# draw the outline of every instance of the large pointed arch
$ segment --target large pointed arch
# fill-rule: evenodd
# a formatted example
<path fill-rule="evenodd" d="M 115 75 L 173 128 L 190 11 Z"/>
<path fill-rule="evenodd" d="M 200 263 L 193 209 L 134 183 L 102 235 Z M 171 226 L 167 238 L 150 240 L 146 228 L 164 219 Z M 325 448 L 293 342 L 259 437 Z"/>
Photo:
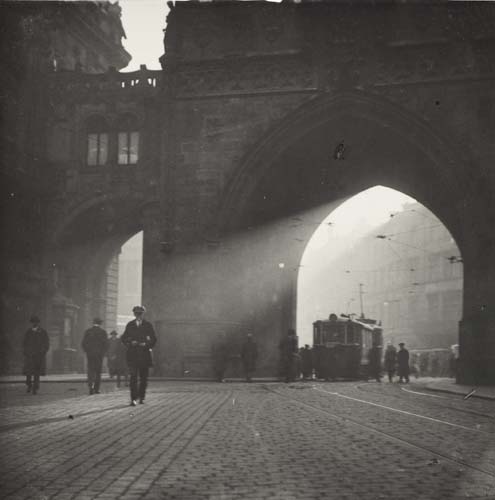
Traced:
<path fill-rule="evenodd" d="M 456 144 L 417 115 L 381 97 L 360 92 L 348 92 L 317 97 L 302 105 L 279 124 L 244 157 L 235 176 L 225 190 L 219 222 L 220 230 L 227 232 L 246 225 L 246 216 L 250 211 L 258 189 L 269 181 L 285 182 L 280 166 L 300 144 L 313 134 L 327 130 L 328 141 L 336 145 L 340 139 L 347 139 L 354 150 L 347 163 L 354 167 L 361 164 L 361 168 L 366 170 L 368 179 L 356 178 L 355 186 L 350 186 L 349 191 L 339 193 L 346 196 L 354 194 L 370 186 L 382 183 L 411 194 L 422 203 L 432 209 L 461 243 L 461 215 L 455 208 L 461 206 L 468 179 L 467 173 L 469 164 L 462 151 Z M 373 172 L 382 159 L 386 162 L 397 162 L 395 178 L 385 182 L 380 178 L 374 178 Z M 385 150 L 387 136 L 392 144 L 399 139 L 406 149 L 401 152 Z M 327 201 L 319 191 L 314 197 L 315 202 Z M 350 135 L 349 139 L 343 137 L 342 129 Z M 424 179 L 425 175 L 430 177 L 426 183 Z M 419 185 L 411 185 L 414 181 Z"/>

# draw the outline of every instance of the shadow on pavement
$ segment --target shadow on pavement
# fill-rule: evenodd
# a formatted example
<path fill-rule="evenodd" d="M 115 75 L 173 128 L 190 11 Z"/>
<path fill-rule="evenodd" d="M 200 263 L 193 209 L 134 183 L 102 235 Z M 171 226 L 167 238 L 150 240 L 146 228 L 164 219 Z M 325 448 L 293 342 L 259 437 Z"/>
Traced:
<path fill-rule="evenodd" d="M 118 405 L 101 409 L 96 409 L 84 412 L 84 413 L 69 414 L 65 416 L 55 417 L 42 419 L 19 423 L 0 426 L 0 433 L 6 432 L 12 430 L 16 430 L 34 426 L 43 424 L 48 423 L 52 423 L 64 421 L 69 420 L 77 420 L 78 418 L 94 414 L 103 413 L 115 410 L 127 408 L 130 406 L 127 404 L 120 404 Z"/>

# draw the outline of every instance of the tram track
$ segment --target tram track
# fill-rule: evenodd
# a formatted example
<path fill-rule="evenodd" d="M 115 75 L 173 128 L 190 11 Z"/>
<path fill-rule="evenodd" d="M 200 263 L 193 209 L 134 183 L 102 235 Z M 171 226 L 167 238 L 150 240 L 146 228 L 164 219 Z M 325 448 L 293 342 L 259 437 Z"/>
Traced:
<path fill-rule="evenodd" d="M 390 440 L 401 443 L 414 449 L 430 453 L 447 461 L 458 466 L 462 466 L 495 479 L 495 473 L 480 467 L 471 464 L 461 459 L 453 457 L 441 452 L 406 439 L 376 428 L 375 426 L 369 425 L 351 417 L 337 414 L 330 411 L 317 405 L 303 401 L 295 397 L 285 394 L 265 385 L 263 386 L 265 390 L 298 404 L 303 407 L 322 413 L 336 421 L 355 426 L 366 430 L 372 433 L 383 436 Z M 333 394 L 323 390 L 318 391 L 331 395 Z M 477 429 L 468 429 L 470 430 L 477 431 Z"/>
<path fill-rule="evenodd" d="M 437 399 L 450 399 L 442 396 L 432 395 L 426 393 L 422 393 L 415 391 L 410 391 L 404 388 L 401 388 L 403 393 L 410 394 L 414 394 L 433 397 L 435 400 L 430 400 L 436 408 L 448 409 L 453 411 L 485 418 L 495 421 L 495 415 L 491 415 L 474 410 L 456 407 L 456 406 L 442 404 L 436 403 L 436 398 Z M 363 392 L 371 393 L 396 399 L 401 399 L 398 394 L 389 393 L 385 394 L 381 392 L 375 390 L 368 384 L 358 384 L 353 387 Z M 366 386 L 366 391 L 364 390 L 364 386 Z"/>

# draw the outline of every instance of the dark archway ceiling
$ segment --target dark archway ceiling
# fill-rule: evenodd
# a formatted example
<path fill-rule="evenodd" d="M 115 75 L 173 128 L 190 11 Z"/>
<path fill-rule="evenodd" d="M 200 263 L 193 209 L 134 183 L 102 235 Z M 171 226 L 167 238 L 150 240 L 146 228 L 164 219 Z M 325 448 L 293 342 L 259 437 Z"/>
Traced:
<path fill-rule="evenodd" d="M 61 236 L 59 242 L 60 246 L 71 245 L 103 243 L 108 240 L 116 238 L 125 240 L 142 229 L 141 212 L 141 206 L 136 202 L 128 202 L 120 200 L 114 200 L 95 205 L 80 214 L 70 223 Z"/>
<path fill-rule="evenodd" d="M 298 140 L 287 147 L 263 173 L 248 203 L 243 225 L 256 225 L 301 212 L 354 195 L 363 190 L 376 185 L 382 185 L 398 190 L 415 198 L 433 211 L 451 229 L 451 224 L 445 221 L 450 207 L 442 195 L 445 190 L 437 172 L 432 171 L 432 162 L 416 145 L 396 132 L 393 128 L 354 115 L 342 115 L 331 121 L 309 131 Z M 342 159 L 335 159 L 335 153 L 340 144 L 344 145 Z"/>

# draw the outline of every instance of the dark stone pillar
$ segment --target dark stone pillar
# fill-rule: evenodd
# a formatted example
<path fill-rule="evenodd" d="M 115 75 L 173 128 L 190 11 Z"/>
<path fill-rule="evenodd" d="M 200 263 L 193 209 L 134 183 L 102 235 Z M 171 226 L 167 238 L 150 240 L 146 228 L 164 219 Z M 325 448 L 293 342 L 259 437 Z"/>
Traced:
<path fill-rule="evenodd" d="M 479 385 L 495 384 L 495 268 L 491 246 L 482 244 L 484 249 L 464 259 L 465 264 L 464 275 L 464 316 L 460 324 L 460 356 L 457 382 L 462 384 Z"/>

